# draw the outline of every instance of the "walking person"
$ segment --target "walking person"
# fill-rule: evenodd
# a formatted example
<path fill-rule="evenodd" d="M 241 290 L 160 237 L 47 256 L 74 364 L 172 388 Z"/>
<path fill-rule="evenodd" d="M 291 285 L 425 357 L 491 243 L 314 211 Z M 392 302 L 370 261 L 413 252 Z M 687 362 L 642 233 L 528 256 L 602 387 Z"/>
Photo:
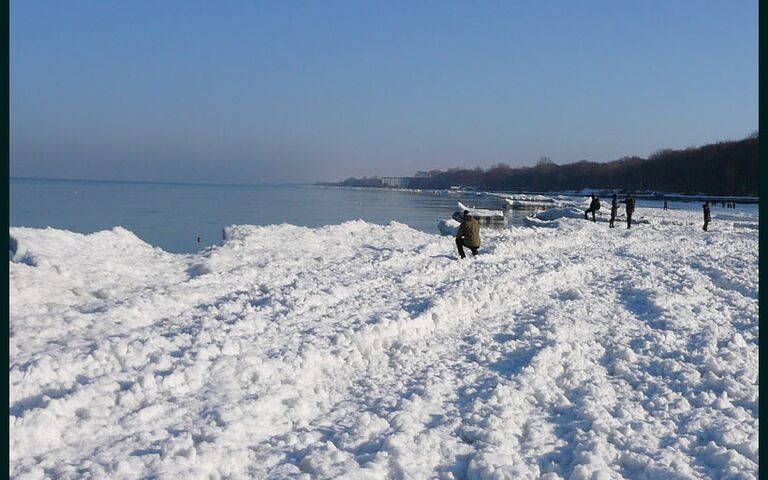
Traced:
<path fill-rule="evenodd" d="M 627 229 L 631 228 L 631 223 L 632 215 L 635 209 L 635 199 L 633 195 L 627 194 L 625 201 L 626 205 L 627 223 Z"/>
<path fill-rule="evenodd" d="M 703 208 L 704 222 L 703 229 L 704 231 L 708 231 L 708 225 L 711 221 L 711 213 L 710 206 L 708 202 L 703 203 Z"/>
<path fill-rule="evenodd" d="M 585 219 L 588 219 L 588 215 L 591 211 L 592 215 L 592 219 L 595 223 L 595 212 L 600 209 L 600 202 L 598 197 L 593 193 L 591 196 L 591 200 L 589 208 L 585 212 Z"/>
<path fill-rule="evenodd" d="M 609 228 L 614 228 L 614 222 L 617 214 L 618 208 L 618 194 L 614 193 L 612 197 L 611 209 L 610 213 Z"/>
<path fill-rule="evenodd" d="M 480 226 L 478 220 L 474 218 L 470 215 L 469 211 L 465 210 L 456 236 L 456 243 L 460 257 L 465 259 L 465 255 L 463 247 L 468 247 L 471 251 L 473 256 L 477 256 L 480 243 L 480 237 L 479 232 Z"/>

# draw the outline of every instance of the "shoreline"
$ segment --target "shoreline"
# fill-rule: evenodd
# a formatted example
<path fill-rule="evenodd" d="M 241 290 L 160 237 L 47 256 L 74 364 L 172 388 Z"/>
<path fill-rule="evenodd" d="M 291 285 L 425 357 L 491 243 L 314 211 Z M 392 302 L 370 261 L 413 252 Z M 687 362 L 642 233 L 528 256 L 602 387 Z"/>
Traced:
<path fill-rule="evenodd" d="M 621 196 L 630 193 L 637 198 L 657 200 L 662 200 L 665 196 L 669 201 L 688 202 L 715 200 L 719 202 L 735 202 L 739 204 L 759 204 L 759 197 L 749 196 L 719 195 L 670 193 L 652 191 L 636 192 L 623 192 L 618 190 L 600 189 L 583 189 L 579 191 L 540 191 L 476 190 L 428 189 L 421 189 L 378 187 L 361 187 L 353 186 L 312 184 L 307 186 L 319 188 L 327 188 L 410 193 L 423 193 L 439 195 L 465 195 L 470 196 L 474 194 L 478 196 L 490 195 L 503 197 L 509 195 L 531 195 L 579 197 L 588 197 L 592 192 L 601 197 L 617 193 Z"/>

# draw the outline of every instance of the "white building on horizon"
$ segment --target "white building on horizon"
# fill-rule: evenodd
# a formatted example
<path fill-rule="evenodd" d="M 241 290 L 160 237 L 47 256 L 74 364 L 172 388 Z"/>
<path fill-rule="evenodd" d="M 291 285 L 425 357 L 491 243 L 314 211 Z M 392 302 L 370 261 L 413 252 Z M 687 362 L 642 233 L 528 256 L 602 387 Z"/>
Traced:
<path fill-rule="evenodd" d="M 388 187 L 402 188 L 406 188 L 410 185 L 411 177 L 381 177 L 381 180 L 384 185 Z"/>

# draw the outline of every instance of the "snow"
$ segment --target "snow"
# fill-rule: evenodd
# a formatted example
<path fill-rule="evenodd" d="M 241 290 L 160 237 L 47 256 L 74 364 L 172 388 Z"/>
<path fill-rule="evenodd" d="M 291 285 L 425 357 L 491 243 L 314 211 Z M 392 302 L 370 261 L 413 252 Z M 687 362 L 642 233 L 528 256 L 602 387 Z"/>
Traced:
<path fill-rule="evenodd" d="M 560 223 L 554 220 L 544 220 L 540 219 L 535 216 L 530 216 L 523 218 L 523 225 L 528 227 L 551 228 L 558 228 L 560 225 Z"/>
<path fill-rule="evenodd" d="M 479 208 L 469 207 L 465 205 L 461 202 L 457 202 L 458 206 L 460 212 L 469 211 L 471 216 L 482 217 L 501 217 L 505 214 L 502 210 L 480 209 Z"/>
<path fill-rule="evenodd" d="M 540 220 L 550 221 L 562 218 L 584 219 L 584 211 L 575 207 L 565 207 L 563 208 L 552 208 L 545 210 L 536 212 L 535 217 Z"/>
<path fill-rule="evenodd" d="M 289 225 L 228 227 L 224 244 L 196 254 L 171 254 L 148 245 L 122 227 L 87 235 L 52 229 L 11 228 L 9 349 L 10 478 L 440 478 L 444 479 L 561 478 L 758 478 L 758 210 L 728 211 L 728 218 L 713 215 L 710 232 L 702 232 L 700 212 L 637 209 L 647 222 L 629 230 L 561 216 L 557 228 L 483 229 L 480 256 L 457 261 L 453 238 L 424 233 L 395 222 L 385 226 L 356 221 L 314 229 Z"/>
<path fill-rule="evenodd" d="M 446 236 L 448 235 L 456 237 L 457 233 L 460 226 L 460 222 L 454 219 L 443 219 L 438 222 L 438 229 L 442 235 Z"/>
<path fill-rule="evenodd" d="M 571 201 L 561 196 L 554 198 L 554 197 L 535 194 L 499 194 L 498 196 L 504 198 L 510 208 L 548 207 L 560 207 L 568 205 Z"/>

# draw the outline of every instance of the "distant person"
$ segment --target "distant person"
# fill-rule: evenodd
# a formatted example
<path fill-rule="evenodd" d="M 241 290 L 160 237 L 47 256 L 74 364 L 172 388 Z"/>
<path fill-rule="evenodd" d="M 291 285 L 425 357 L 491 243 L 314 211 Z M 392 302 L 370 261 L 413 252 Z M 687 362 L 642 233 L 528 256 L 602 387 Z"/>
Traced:
<path fill-rule="evenodd" d="M 617 214 L 619 203 L 618 198 L 618 194 L 614 193 L 612 197 L 611 209 L 610 213 L 609 228 L 614 228 L 614 222 Z"/>
<path fill-rule="evenodd" d="M 710 206 L 708 202 L 703 203 L 703 208 L 704 222 L 703 229 L 704 231 L 708 231 L 708 225 L 711 221 L 711 213 Z"/>
<path fill-rule="evenodd" d="M 663 209 L 664 211 L 668 210 L 668 206 L 667 199 L 665 196 L 663 199 Z"/>
<path fill-rule="evenodd" d="M 595 222 L 595 212 L 600 209 L 600 202 L 598 197 L 594 194 L 591 195 L 591 200 L 589 208 L 585 212 L 585 219 L 588 219 L 588 214 L 591 213 L 593 222 Z"/>
<path fill-rule="evenodd" d="M 465 210 L 456 236 L 456 243 L 460 257 L 465 259 L 465 255 L 463 247 L 468 247 L 471 251 L 473 256 L 477 256 L 480 243 L 480 237 L 479 232 L 480 226 L 478 220 L 474 218 L 470 215 L 469 211 Z"/>
<path fill-rule="evenodd" d="M 628 194 L 625 199 L 624 203 L 626 203 L 627 225 L 627 229 L 631 228 L 631 223 L 632 215 L 635 209 L 635 200 L 634 195 Z"/>

